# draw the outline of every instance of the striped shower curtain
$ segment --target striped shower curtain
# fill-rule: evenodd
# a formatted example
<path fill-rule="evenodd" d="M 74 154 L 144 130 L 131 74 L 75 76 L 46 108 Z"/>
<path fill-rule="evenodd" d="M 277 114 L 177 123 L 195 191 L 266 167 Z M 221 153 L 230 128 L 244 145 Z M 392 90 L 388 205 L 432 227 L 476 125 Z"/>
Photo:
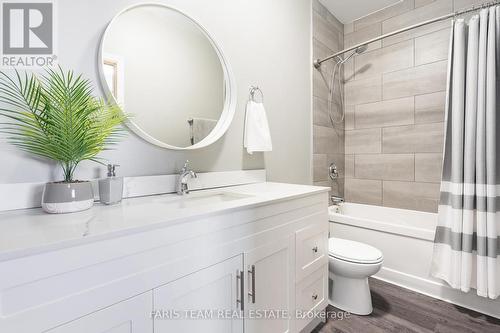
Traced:
<path fill-rule="evenodd" d="M 446 115 L 446 131 L 440 201 L 431 272 L 433 276 L 444 280 L 452 287 L 467 292 L 472 288 L 476 289 L 478 295 L 495 299 L 500 295 L 500 135 L 500 83 L 498 79 L 500 71 L 500 6 L 482 10 L 479 15 L 472 17 L 467 24 L 462 18 L 453 23 L 450 46 Z"/>

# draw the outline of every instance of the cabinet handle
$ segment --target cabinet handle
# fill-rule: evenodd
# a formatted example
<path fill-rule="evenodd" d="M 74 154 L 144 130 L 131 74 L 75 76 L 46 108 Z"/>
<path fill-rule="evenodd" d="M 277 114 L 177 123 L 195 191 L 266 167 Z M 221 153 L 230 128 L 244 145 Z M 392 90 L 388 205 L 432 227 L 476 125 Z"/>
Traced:
<path fill-rule="evenodd" d="M 313 300 L 317 300 L 318 298 L 318 294 L 313 294 L 315 295 L 312 295 Z"/>
<path fill-rule="evenodd" d="M 319 252 L 318 251 L 318 246 L 316 246 L 312 248 L 312 251 L 315 253 Z"/>
<path fill-rule="evenodd" d="M 237 298 L 236 303 L 237 301 L 237 307 L 239 304 L 241 311 L 244 311 L 244 303 L 243 299 L 244 291 L 244 272 L 242 271 L 237 270 L 236 273 L 236 292 Z M 238 299 L 238 295 L 239 293 L 239 297 Z"/>
<path fill-rule="evenodd" d="M 252 269 L 247 272 L 251 274 L 251 291 L 247 292 L 250 297 L 253 304 L 255 304 L 255 265 L 252 265 L 251 268 Z"/>

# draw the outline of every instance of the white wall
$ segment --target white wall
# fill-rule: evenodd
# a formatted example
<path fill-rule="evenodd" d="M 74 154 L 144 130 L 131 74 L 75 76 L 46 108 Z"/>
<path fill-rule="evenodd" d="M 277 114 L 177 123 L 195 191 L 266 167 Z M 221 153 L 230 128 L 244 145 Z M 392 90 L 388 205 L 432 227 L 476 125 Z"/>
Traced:
<path fill-rule="evenodd" d="M 164 0 L 163 3 L 172 5 L 189 14 L 207 28 L 221 45 L 232 67 L 238 88 L 238 101 L 237 112 L 230 130 L 219 142 L 205 149 L 191 152 L 171 151 L 155 147 L 131 134 L 115 150 L 102 155 L 121 165 L 120 174 L 129 176 L 140 175 L 170 174 L 179 169 L 185 159 L 189 159 L 194 169 L 200 171 L 217 171 L 262 168 L 267 168 L 269 180 L 302 183 L 311 183 L 311 0 L 249 0 Z M 106 25 L 119 10 L 140 1 L 124 0 L 103 1 L 93 0 L 82 1 L 58 0 L 58 23 L 59 59 L 62 66 L 82 73 L 96 82 L 96 89 L 100 92 L 96 60 L 99 42 Z M 273 153 L 247 155 L 242 146 L 244 109 L 248 96 L 248 87 L 254 83 L 263 89 L 273 140 L 274 149 Z M 53 180 L 59 178 L 59 169 L 52 164 L 31 158 L 4 143 L 0 143 L 0 183 L 39 182 Z M 83 163 L 77 172 L 77 177 L 82 179 L 104 175 L 103 167 L 90 163 Z"/>

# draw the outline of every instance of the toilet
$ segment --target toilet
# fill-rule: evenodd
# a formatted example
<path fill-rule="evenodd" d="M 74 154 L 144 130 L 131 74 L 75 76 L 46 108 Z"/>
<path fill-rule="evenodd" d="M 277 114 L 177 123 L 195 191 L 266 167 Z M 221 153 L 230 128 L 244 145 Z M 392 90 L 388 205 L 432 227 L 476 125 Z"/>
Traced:
<path fill-rule="evenodd" d="M 329 274 L 331 286 L 329 290 L 329 303 L 336 308 L 359 315 L 369 315 L 373 310 L 369 285 L 368 278 L 379 271 L 382 265 L 383 259 L 382 252 L 372 246 L 359 242 L 338 238 L 329 238 Z"/>

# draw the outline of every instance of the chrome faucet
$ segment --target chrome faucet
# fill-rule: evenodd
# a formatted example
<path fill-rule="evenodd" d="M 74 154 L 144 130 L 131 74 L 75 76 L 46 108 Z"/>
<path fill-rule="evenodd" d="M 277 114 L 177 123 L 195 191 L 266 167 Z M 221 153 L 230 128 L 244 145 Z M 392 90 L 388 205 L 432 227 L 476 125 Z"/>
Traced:
<path fill-rule="evenodd" d="M 180 172 L 177 184 L 177 194 L 180 195 L 184 195 L 189 193 L 188 185 L 187 180 L 188 182 L 188 178 L 197 178 L 197 174 L 192 170 L 191 171 L 188 167 L 189 161 L 186 161 L 183 167 Z"/>
<path fill-rule="evenodd" d="M 332 195 L 330 198 L 331 201 L 333 205 L 338 205 L 343 203 L 344 201 L 345 200 L 341 197 L 336 196 Z"/>

